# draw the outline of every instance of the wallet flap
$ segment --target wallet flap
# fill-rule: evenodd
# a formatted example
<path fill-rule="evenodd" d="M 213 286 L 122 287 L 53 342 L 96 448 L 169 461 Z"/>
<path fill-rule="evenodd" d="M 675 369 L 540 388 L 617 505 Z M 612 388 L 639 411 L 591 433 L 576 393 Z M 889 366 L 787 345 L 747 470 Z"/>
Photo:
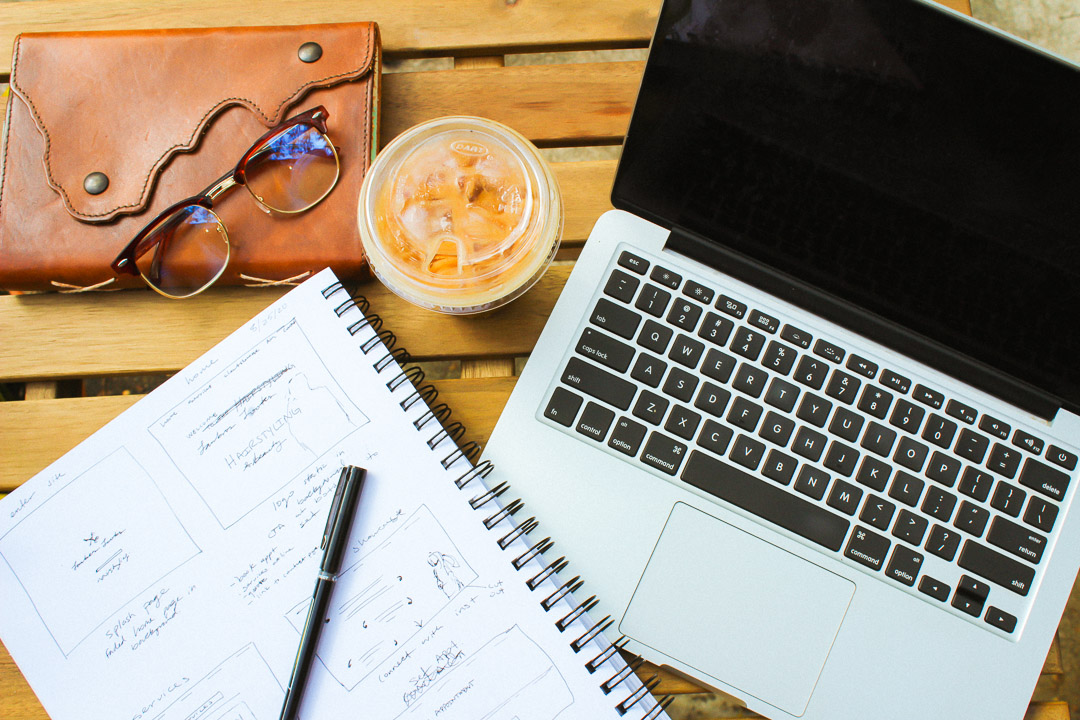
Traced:
<path fill-rule="evenodd" d="M 15 46 L 10 87 L 26 103 L 45 144 L 43 174 L 72 216 L 85 222 L 103 222 L 144 209 L 158 175 L 174 155 L 195 149 L 201 135 L 225 108 L 244 105 L 268 129 L 283 120 L 307 91 L 361 78 L 373 70 L 378 31 L 372 22 L 295 26 L 75 33 L 41 33 L 20 35 Z M 95 195 L 87 190 L 86 180 L 94 172 L 107 177 L 107 189 Z M 222 157 L 223 168 L 240 160 Z"/>

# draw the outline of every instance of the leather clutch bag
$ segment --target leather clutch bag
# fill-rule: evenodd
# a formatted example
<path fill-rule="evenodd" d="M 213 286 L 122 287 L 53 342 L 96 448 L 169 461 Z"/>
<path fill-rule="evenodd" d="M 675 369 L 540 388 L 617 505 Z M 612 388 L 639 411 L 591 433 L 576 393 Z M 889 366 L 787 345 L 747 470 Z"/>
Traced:
<path fill-rule="evenodd" d="M 109 32 L 23 34 L 16 39 L 0 160 L 0 287 L 11 290 L 61 290 L 107 289 L 143 284 L 136 276 L 115 277 L 109 265 L 134 235 L 167 206 L 196 194 L 233 167 L 253 141 L 286 118 L 320 104 L 328 110 L 327 133 L 338 150 L 342 173 L 332 193 L 312 210 L 296 215 L 268 214 L 242 189 L 224 195 L 214 208 L 228 228 L 232 257 L 218 284 L 264 285 L 296 282 L 328 265 L 342 278 L 367 273 L 355 217 L 359 188 L 377 147 L 381 46 L 376 23 L 344 23 L 320 25 Z"/>

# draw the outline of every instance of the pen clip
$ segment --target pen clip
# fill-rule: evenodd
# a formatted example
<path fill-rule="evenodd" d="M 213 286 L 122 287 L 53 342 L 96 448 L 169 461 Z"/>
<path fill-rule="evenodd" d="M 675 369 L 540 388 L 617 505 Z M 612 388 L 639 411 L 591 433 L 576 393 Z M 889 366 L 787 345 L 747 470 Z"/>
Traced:
<path fill-rule="evenodd" d="M 320 545 L 320 550 L 325 550 L 339 515 L 345 490 L 348 483 L 347 480 L 350 472 L 351 466 L 344 466 L 341 472 L 334 497 L 331 505 L 329 514 Z"/>

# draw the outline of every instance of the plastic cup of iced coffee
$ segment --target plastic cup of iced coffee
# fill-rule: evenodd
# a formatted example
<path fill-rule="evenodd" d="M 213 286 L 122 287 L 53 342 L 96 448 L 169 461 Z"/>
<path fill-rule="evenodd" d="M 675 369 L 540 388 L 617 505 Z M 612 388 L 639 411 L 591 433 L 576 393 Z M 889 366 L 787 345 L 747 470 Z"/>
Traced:
<path fill-rule="evenodd" d="M 385 147 L 365 176 L 359 199 L 358 220 L 363 247 L 374 272 L 389 289 L 412 303 L 436 311 L 453 314 L 472 314 L 497 308 L 524 294 L 542 275 L 553 259 L 561 238 L 563 211 L 557 182 L 545 160 L 527 139 L 505 125 L 482 118 L 458 116 L 437 119 L 408 129 Z"/>

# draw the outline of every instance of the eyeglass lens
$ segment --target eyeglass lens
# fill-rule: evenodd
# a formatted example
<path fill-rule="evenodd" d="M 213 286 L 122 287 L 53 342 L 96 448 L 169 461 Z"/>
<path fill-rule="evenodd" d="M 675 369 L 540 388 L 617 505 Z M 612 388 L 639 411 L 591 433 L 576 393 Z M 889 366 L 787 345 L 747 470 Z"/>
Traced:
<path fill-rule="evenodd" d="M 308 209 L 324 198 L 334 186 L 338 177 L 339 167 L 335 151 L 326 135 L 310 125 L 294 125 L 273 138 L 258 152 L 249 159 L 244 170 L 247 187 L 261 203 L 273 210 L 286 213 L 298 212 Z"/>
<path fill-rule="evenodd" d="M 177 298 L 189 297 L 204 289 L 220 276 L 228 261 L 229 247 L 226 230 L 214 212 L 197 205 L 188 205 L 162 219 L 157 228 L 145 240 L 156 243 L 152 249 L 138 257 L 137 264 L 140 273 L 149 284 L 167 296 Z"/>

